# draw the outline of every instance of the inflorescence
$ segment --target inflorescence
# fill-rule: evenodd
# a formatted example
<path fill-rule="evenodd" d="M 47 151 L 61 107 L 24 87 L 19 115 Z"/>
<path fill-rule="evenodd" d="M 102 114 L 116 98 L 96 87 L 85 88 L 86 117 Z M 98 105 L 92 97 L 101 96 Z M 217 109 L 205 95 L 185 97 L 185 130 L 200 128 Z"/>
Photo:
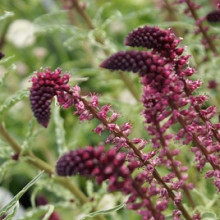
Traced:
<path fill-rule="evenodd" d="M 195 70 L 188 66 L 189 55 L 183 55 L 184 48 L 179 46 L 180 40 L 169 30 L 162 30 L 156 27 L 145 26 L 129 33 L 125 40 L 126 46 L 143 47 L 151 50 L 150 52 L 144 51 L 123 51 L 115 53 L 100 65 L 104 69 L 130 71 L 139 74 L 143 88 L 142 102 L 144 107 L 143 114 L 145 121 L 146 129 L 153 138 L 147 141 L 140 138 L 129 138 L 132 131 L 131 123 L 127 122 L 121 125 L 117 123 L 119 116 L 110 105 L 100 106 L 97 94 L 91 94 L 86 97 L 80 95 L 81 90 L 79 86 L 71 87 L 67 85 L 69 78 L 68 74 L 61 75 L 61 70 L 57 69 L 53 72 L 48 69 L 44 72 L 40 72 L 32 80 L 33 84 L 30 97 L 33 112 L 39 123 L 47 127 L 50 116 L 50 105 L 54 95 L 62 107 L 67 108 L 74 104 L 76 114 L 81 121 L 97 119 L 100 123 L 93 131 L 101 136 L 104 131 L 110 132 L 104 143 L 113 146 L 107 151 L 103 146 L 82 148 L 68 152 L 59 159 L 56 165 L 57 174 L 61 176 L 80 175 L 96 178 L 98 185 L 107 179 L 110 191 L 119 191 L 129 196 L 127 207 L 137 211 L 145 219 L 164 220 L 163 212 L 171 200 L 176 208 L 173 212 L 173 219 L 181 219 L 181 214 L 187 219 L 200 219 L 198 212 L 191 216 L 183 206 L 182 193 L 186 196 L 193 209 L 195 205 L 190 190 L 195 186 L 188 182 L 187 166 L 175 158 L 180 153 L 181 149 L 171 149 L 170 142 L 193 145 L 191 150 L 195 155 L 196 166 L 201 172 L 206 164 L 210 164 L 212 168 L 206 174 L 206 178 L 214 178 L 214 184 L 220 191 L 220 148 L 219 123 L 214 124 L 210 122 L 216 111 L 215 107 L 204 108 L 203 105 L 207 98 L 205 95 L 195 96 L 194 93 L 201 84 L 200 80 L 192 81 L 189 77 L 194 74 Z M 160 166 L 165 166 L 171 171 L 161 177 L 156 168 Z M 152 144 L 152 150 L 144 153 L 144 148 L 147 142 Z M 171 128 L 177 124 L 182 128 L 177 132 L 171 132 Z"/>

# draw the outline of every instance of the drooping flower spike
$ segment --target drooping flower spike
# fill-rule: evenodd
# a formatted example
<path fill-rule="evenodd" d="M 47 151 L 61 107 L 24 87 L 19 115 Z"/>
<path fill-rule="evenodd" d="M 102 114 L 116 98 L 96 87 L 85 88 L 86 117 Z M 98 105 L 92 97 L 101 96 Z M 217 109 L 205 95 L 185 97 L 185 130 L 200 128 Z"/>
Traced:
<path fill-rule="evenodd" d="M 49 70 L 51 69 L 47 69 L 43 72 L 37 72 L 37 76 L 32 77 L 32 86 L 30 90 L 30 97 L 31 107 L 34 114 L 37 120 L 42 126 L 47 127 L 50 119 L 50 108 L 51 102 L 54 96 L 56 96 L 58 101 L 59 102 L 61 106 L 65 107 L 64 102 L 66 105 L 66 96 L 70 90 L 70 88 L 67 84 L 69 80 L 69 76 L 70 75 L 66 74 L 61 75 L 61 69 L 57 69 L 54 71 Z"/>
<path fill-rule="evenodd" d="M 162 30 L 157 27 L 145 26 L 143 27 L 139 27 L 138 29 L 134 30 L 128 34 L 125 40 L 124 44 L 128 46 L 135 47 L 141 47 L 145 48 L 152 49 L 156 52 L 160 51 L 158 52 L 163 56 L 170 59 L 170 58 L 174 59 L 177 56 L 181 55 L 184 49 L 182 48 L 176 48 L 180 41 L 181 40 L 176 38 L 174 34 L 169 30 Z"/>
<path fill-rule="evenodd" d="M 206 17 L 207 21 L 211 23 L 219 23 L 220 21 L 220 10 L 216 10 L 214 11 L 213 11 L 207 14 Z"/>

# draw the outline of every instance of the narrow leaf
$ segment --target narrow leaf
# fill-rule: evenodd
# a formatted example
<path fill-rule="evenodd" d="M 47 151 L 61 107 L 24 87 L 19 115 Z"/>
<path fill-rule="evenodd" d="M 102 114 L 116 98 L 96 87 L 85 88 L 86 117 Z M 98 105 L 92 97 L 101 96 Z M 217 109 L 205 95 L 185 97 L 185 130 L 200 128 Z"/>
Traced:
<path fill-rule="evenodd" d="M 65 152 L 66 152 L 67 148 L 65 142 L 65 136 L 64 121 L 60 114 L 60 108 L 56 105 L 55 104 L 53 118 L 54 118 L 55 128 L 56 138 L 56 142 L 58 146 L 58 152 L 60 156 Z"/>
<path fill-rule="evenodd" d="M 19 200 L 28 189 L 35 184 L 42 175 L 43 173 L 43 171 L 41 171 L 38 175 L 27 184 L 16 196 L 12 199 L 10 203 L 9 203 L 0 210 L 0 216 L 4 215 L 7 212 L 13 207 L 16 205 Z"/>
<path fill-rule="evenodd" d="M 26 89 L 24 89 L 19 91 L 11 97 L 6 100 L 4 104 L 0 106 L 0 119 L 1 121 L 3 117 L 6 112 L 14 105 L 20 101 L 28 97 L 29 95 L 29 91 Z"/>
<path fill-rule="evenodd" d="M 11 17 L 15 14 L 13 12 L 5 11 L 4 15 L 1 15 L 0 17 L 0 21 L 1 21 L 9 17 Z"/>
<path fill-rule="evenodd" d="M 81 220 L 85 220 L 85 219 L 93 217 L 99 215 L 103 215 L 118 211 L 119 210 L 125 206 L 125 203 L 123 203 L 111 209 L 98 211 L 94 212 L 91 213 L 87 215 L 80 219 Z"/>

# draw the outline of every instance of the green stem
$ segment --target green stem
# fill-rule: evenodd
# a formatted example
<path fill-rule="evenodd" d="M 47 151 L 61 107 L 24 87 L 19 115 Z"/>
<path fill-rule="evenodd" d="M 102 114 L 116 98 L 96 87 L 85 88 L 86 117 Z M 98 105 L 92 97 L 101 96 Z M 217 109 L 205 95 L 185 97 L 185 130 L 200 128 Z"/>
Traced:
<path fill-rule="evenodd" d="M 79 201 L 81 205 L 86 203 L 90 201 L 89 200 L 85 195 L 77 186 L 73 181 L 73 180 L 66 177 L 62 177 L 56 176 L 54 169 L 51 165 L 42 160 L 36 156 L 31 152 L 25 152 L 24 154 L 27 158 L 26 162 L 32 165 L 41 170 L 43 170 L 50 176 L 55 176 L 54 179 L 61 185 L 72 193 Z M 20 146 L 14 138 L 8 132 L 3 124 L 0 124 L 0 134 L 16 153 L 20 154 L 22 150 L 21 146 Z M 96 216 L 96 220 L 104 220 L 106 219 L 102 216 Z"/>
<path fill-rule="evenodd" d="M 140 97 L 138 92 L 136 88 L 131 80 L 128 76 L 121 72 L 119 72 L 119 75 L 121 79 L 124 83 L 133 96 L 138 102 L 140 101 Z M 91 20 L 85 11 L 85 10 L 80 7 L 78 0 L 72 0 L 74 6 L 76 10 L 81 16 L 85 21 L 89 29 L 95 29 L 95 26 L 93 25 Z M 104 45 L 104 41 L 102 39 L 98 38 L 95 40 L 99 43 Z M 109 49 L 108 51 L 104 49 L 105 54 L 108 56 L 109 54 Z"/>

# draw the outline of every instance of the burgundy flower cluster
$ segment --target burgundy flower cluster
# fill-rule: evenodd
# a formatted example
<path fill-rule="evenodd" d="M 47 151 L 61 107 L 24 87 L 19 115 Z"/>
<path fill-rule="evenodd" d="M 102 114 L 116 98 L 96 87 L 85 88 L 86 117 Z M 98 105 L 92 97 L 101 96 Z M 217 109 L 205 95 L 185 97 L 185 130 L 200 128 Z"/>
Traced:
<path fill-rule="evenodd" d="M 211 23 L 215 23 L 220 22 L 220 10 L 216 10 L 214 11 L 213 11 L 207 14 L 206 17 L 207 21 Z"/>
<path fill-rule="evenodd" d="M 44 72 L 38 72 L 36 77 L 32 77 L 32 86 L 30 92 L 30 99 L 32 110 L 39 123 L 45 127 L 47 127 L 49 122 L 50 116 L 50 108 L 51 102 L 54 96 L 56 96 L 59 103 L 64 107 L 66 107 L 67 106 L 63 105 L 67 103 L 65 98 L 68 94 L 70 88 L 67 84 L 69 80 L 69 75 L 64 73 L 62 77 L 61 74 L 61 70 L 57 69 L 53 72 L 49 69 L 48 69 Z"/>
<path fill-rule="evenodd" d="M 68 176 L 78 174 L 89 177 L 94 177 L 100 185 L 103 181 L 108 180 L 109 187 L 109 191 L 120 191 L 126 195 L 129 195 L 129 198 L 127 202 L 127 207 L 131 209 L 136 210 L 143 216 L 143 219 L 149 219 L 154 216 L 154 219 L 163 220 L 164 218 L 161 212 L 167 208 L 168 203 L 166 190 L 160 191 L 160 189 L 156 187 L 156 184 L 152 184 L 151 187 L 142 186 L 146 183 L 147 177 L 149 180 L 149 173 L 145 172 L 140 172 L 136 177 L 132 177 L 133 171 L 137 168 L 137 164 L 131 163 L 126 164 L 126 154 L 122 152 L 118 152 L 113 148 L 106 153 L 103 146 L 96 147 L 91 147 L 89 146 L 81 150 L 81 148 L 75 151 L 71 151 L 62 156 L 58 161 L 56 167 L 58 175 L 63 176 Z M 150 198 L 160 193 L 160 199 L 155 206 Z"/>
<path fill-rule="evenodd" d="M 201 81 L 193 81 L 187 78 L 195 72 L 195 70 L 187 66 L 187 61 L 189 56 L 177 56 L 170 62 L 167 62 L 165 64 L 154 66 L 153 69 L 159 69 L 160 73 L 151 70 L 151 64 L 147 67 L 148 71 L 144 75 L 141 73 L 144 94 L 142 99 L 145 109 L 143 113 L 146 119 L 147 129 L 151 135 L 156 136 L 152 140 L 156 149 L 157 148 L 163 145 L 163 149 L 160 153 L 160 158 L 162 158 L 165 154 L 170 164 L 174 163 L 175 166 L 181 169 L 181 163 L 171 160 L 172 152 L 170 154 L 167 147 L 170 139 L 182 140 L 183 145 L 192 142 L 194 147 L 191 149 L 195 154 L 195 158 L 197 162 L 197 166 L 201 171 L 206 163 L 210 163 L 213 169 L 207 177 L 215 177 L 215 184 L 220 191 L 219 182 L 220 180 L 218 176 L 220 163 L 220 145 L 219 130 L 220 126 L 218 123 L 213 125 L 210 120 L 215 114 L 215 108 L 211 106 L 206 109 L 202 108 L 202 105 L 206 99 L 205 95 L 195 96 L 192 93 L 201 85 Z M 115 70 L 115 60 L 117 60 L 117 53 L 106 60 L 101 66 L 105 68 L 111 69 L 111 63 L 113 64 Z M 183 128 L 176 134 L 168 134 L 167 131 L 170 127 L 178 122 Z M 161 55 L 159 59 L 163 59 L 163 54 L 158 50 L 158 56 Z M 122 70 L 121 65 L 118 61 L 118 70 Z M 129 62 L 127 62 L 127 71 L 130 71 Z M 121 60 L 126 57 L 126 52 L 124 52 L 124 57 L 120 57 Z M 141 31 L 135 33 L 140 33 L 140 38 L 143 38 Z M 171 48 L 171 53 L 176 48 Z M 145 26 L 143 29 L 148 30 Z M 152 45 L 148 48 L 152 49 Z M 126 66 L 126 62 L 122 65 Z M 148 43 L 143 44 L 148 46 Z M 155 56 L 153 53 L 151 57 Z M 164 59 L 167 61 L 166 56 Z"/>
<path fill-rule="evenodd" d="M 174 59 L 177 55 L 181 55 L 183 51 L 183 48 L 176 48 L 180 41 L 181 40 L 176 38 L 174 34 L 169 30 L 162 30 L 157 27 L 146 26 L 143 28 L 139 28 L 136 30 L 134 30 L 130 33 L 127 36 L 124 43 L 125 45 L 133 47 L 145 47 L 151 49 L 153 49 L 153 51 L 158 52 L 158 51 L 165 57 Z"/>
<path fill-rule="evenodd" d="M 219 147 L 220 140 L 219 135 L 220 124 L 211 124 L 211 119 L 215 114 L 215 107 L 209 107 L 205 109 L 202 105 L 206 99 L 205 95 L 197 96 L 192 94 L 202 83 L 188 79 L 196 71 L 188 66 L 188 56 L 182 54 L 184 48 L 178 48 L 179 39 L 172 39 L 169 45 L 165 39 L 170 39 L 170 32 L 161 30 L 161 35 L 159 29 L 155 28 L 158 38 L 151 43 L 153 37 L 149 37 L 152 33 L 153 28 L 143 27 L 129 34 L 127 38 L 131 40 L 133 46 L 145 45 L 154 52 L 138 51 L 126 51 L 116 53 L 102 63 L 101 67 L 113 70 L 118 70 L 138 72 L 141 77 L 143 86 L 143 95 L 142 100 L 144 107 L 143 114 L 145 118 L 146 128 L 152 136 L 153 150 L 146 153 L 141 152 L 147 142 L 139 138 L 128 139 L 131 132 L 131 123 L 120 125 L 116 122 L 119 116 L 109 105 L 99 106 L 98 95 L 92 94 L 86 99 L 80 95 L 80 87 L 76 86 L 70 89 L 65 80 L 60 77 L 60 70 L 58 76 L 61 80 L 55 82 L 59 85 L 51 88 L 55 90 L 49 101 L 56 95 L 62 107 L 70 107 L 73 103 L 76 110 L 75 114 L 79 116 L 79 120 L 87 120 L 98 119 L 101 123 L 93 130 L 100 135 L 107 130 L 110 134 L 106 140 L 106 144 L 111 144 L 115 147 L 106 152 L 102 147 L 94 148 L 90 147 L 69 152 L 59 159 L 56 167 L 58 175 L 62 176 L 79 174 L 96 178 L 99 183 L 108 179 L 110 190 L 119 190 L 130 196 L 127 204 L 129 208 L 136 210 L 146 219 L 165 219 L 162 213 L 166 208 L 171 198 L 177 209 L 173 212 L 174 219 L 180 219 L 180 213 L 187 219 L 192 219 L 182 204 L 182 188 L 192 207 L 195 205 L 188 190 L 192 188 L 192 184 L 187 183 L 187 168 L 179 161 L 174 158 L 181 152 L 176 149 L 170 149 L 169 145 L 170 139 L 177 140 L 184 144 L 193 144 L 192 150 L 195 154 L 195 159 L 198 167 L 201 171 L 207 162 L 214 168 L 206 173 L 207 178 L 213 177 L 216 187 L 220 189 L 220 181 L 219 168 L 220 164 Z M 33 78 L 33 87 L 30 91 L 33 97 L 32 89 L 37 93 L 41 91 L 40 95 L 44 97 L 44 91 L 41 87 L 48 82 L 40 79 L 50 78 L 54 73 L 48 70 L 44 73 L 40 73 L 38 77 Z M 156 169 L 160 164 L 172 170 L 165 176 L 161 177 Z M 178 123 L 182 128 L 176 133 L 171 133 L 169 128 Z M 133 170 L 142 167 L 144 171 L 138 172 L 137 176 L 131 176 Z M 128 189 L 122 184 L 118 182 L 119 178 L 127 183 Z M 32 104 L 33 112 L 41 106 Z M 135 44 L 133 39 L 140 39 L 141 43 Z M 119 152 L 122 148 L 127 151 L 126 155 Z M 147 39 L 142 35 L 149 30 Z M 160 42 L 161 46 L 157 46 L 155 42 Z M 167 55 L 163 52 L 167 46 Z M 116 163 L 121 169 L 115 169 Z M 142 198 L 141 204 L 136 203 Z M 156 196 L 156 204 L 154 199 L 150 198 Z M 111 160 L 107 159 L 114 154 Z M 44 108 L 40 109 L 43 114 Z M 47 117 L 47 124 L 50 118 Z M 149 185 L 143 187 L 145 183 Z M 170 53 L 171 57 L 166 56 Z"/>
<path fill-rule="evenodd" d="M 102 181 L 108 179 L 109 183 L 109 189 L 114 190 L 119 190 L 129 196 L 129 200 L 127 202 L 127 207 L 135 210 L 142 215 L 143 219 L 150 219 L 151 217 L 155 219 L 164 219 L 164 215 L 162 213 L 166 208 L 171 198 L 177 209 L 172 215 L 177 216 L 181 214 L 187 219 L 192 219 L 182 204 L 182 195 L 178 191 L 183 183 L 174 181 L 176 175 L 170 174 L 165 177 L 161 177 L 155 168 L 160 164 L 160 159 L 155 155 L 156 151 L 150 151 L 147 153 L 143 153 L 142 150 L 147 142 L 140 138 L 134 138 L 130 140 L 128 137 L 131 132 L 131 123 L 125 123 L 121 125 L 116 123 L 119 116 L 119 114 L 113 110 L 110 105 L 99 106 L 98 96 L 96 94 L 92 94 L 86 99 L 80 95 L 80 86 L 75 86 L 69 90 L 67 101 L 67 103 L 73 103 L 76 110 L 75 112 L 79 117 L 80 120 L 91 120 L 95 118 L 99 120 L 100 124 L 93 130 L 100 135 L 106 130 L 110 133 L 105 142 L 114 146 L 107 152 L 102 153 L 105 157 L 112 152 L 115 152 L 114 160 L 107 160 L 104 167 L 101 157 L 97 157 L 95 147 L 89 154 L 87 148 L 76 151 L 72 151 L 61 157 L 57 164 L 56 168 L 58 174 L 63 176 L 77 173 L 88 176 L 89 175 L 97 178 Z M 126 156 L 126 164 L 122 170 L 130 171 L 129 176 L 131 176 L 132 172 L 135 168 L 137 174 L 130 179 L 126 184 L 130 183 L 129 191 L 123 192 L 117 178 L 121 180 L 124 174 L 114 169 L 112 162 L 119 165 L 118 159 Z M 122 148 L 127 151 L 126 154 L 118 152 Z M 136 169 L 142 167 L 143 171 L 138 170 Z M 95 154 L 98 162 L 94 157 Z M 97 169 L 97 173 L 93 171 Z M 113 173 L 110 172 L 113 168 Z M 101 162 L 102 166 L 99 167 Z"/>

